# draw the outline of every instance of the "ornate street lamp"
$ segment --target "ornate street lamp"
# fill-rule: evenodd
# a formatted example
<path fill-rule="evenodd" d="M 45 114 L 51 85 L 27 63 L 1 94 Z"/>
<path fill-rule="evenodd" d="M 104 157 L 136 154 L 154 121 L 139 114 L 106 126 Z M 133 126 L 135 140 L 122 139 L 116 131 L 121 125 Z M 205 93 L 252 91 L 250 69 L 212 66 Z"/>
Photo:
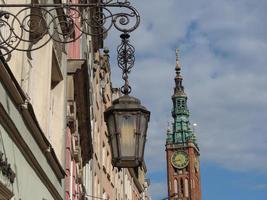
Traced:
<path fill-rule="evenodd" d="M 144 149 L 146 138 L 146 134 L 150 113 L 146 108 L 141 105 L 139 100 L 130 96 L 131 88 L 128 83 L 128 75 L 135 61 L 134 52 L 134 47 L 129 44 L 129 33 L 135 30 L 140 25 L 140 16 L 137 10 L 130 4 L 128 0 L 84 0 L 79 3 L 66 3 L 42 4 L 37 1 L 31 0 L 38 3 L 24 4 L 0 4 L 0 57 L 5 57 L 6 62 L 11 59 L 11 54 L 14 50 L 27 52 L 27 57 L 31 59 L 30 52 L 41 48 L 51 41 L 62 44 L 70 43 L 78 39 L 83 35 L 98 36 L 103 37 L 113 27 L 124 34 L 121 35 L 122 42 L 118 49 L 118 65 L 123 71 L 123 78 L 125 83 L 121 90 L 124 95 L 113 102 L 113 105 L 105 113 L 105 118 L 109 131 L 109 137 L 113 156 L 112 161 L 113 165 L 120 168 L 127 167 L 137 167 L 142 163 L 144 154 Z"/>
<path fill-rule="evenodd" d="M 137 167 L 141 165 L 143 161 L 145 144 L 146 140 L 146 134 L 149 120 L 150 116 L 150 112 L 142 105 L 138 99 L 128 95 L 131 91 L 128 81 L 128 74 L 133 66 L 135 58 L 134 57 L 134 50 L 133 46 L 129 44 L 129 38 L 130 36 L 126 33 L 121 35 L 122 42 L 118 49 L 118 66 L 122 69 L 123 73 L 123 78 L 125 82 L 121 89 L 121 91 L 124 95 L 113 101 L 113 105 L 105 111 L 105 121 L 107 124 L 108 130 L 109 142 L 111 147 L 112 157 L 112 162 L 113 166 L 120 168 L 132 168 Z"/>

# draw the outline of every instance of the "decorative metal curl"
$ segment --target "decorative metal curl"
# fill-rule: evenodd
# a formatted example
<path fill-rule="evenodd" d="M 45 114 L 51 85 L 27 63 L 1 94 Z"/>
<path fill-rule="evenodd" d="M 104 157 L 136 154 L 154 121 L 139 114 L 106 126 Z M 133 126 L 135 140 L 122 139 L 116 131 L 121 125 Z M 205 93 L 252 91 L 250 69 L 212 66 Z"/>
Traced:
<path fill-rule="evenodd" d="M 96 3 L 83 3 L 73 4 L 69 3 L 55 4 L 0 4 L 0 55 L 5 56 L 7 61 L 11 58 L 10 53 L 15 50 L 28 52 L 39 49 L 47 44 L 51 40 L 60 43 L 70 43 L 80 38 L 83 34 L 87 35 L 96 36 L 104 35 L 114 26 L 118 31 L 125 32 L 132 32 L 140 25 L 140 17 L 138 11 L 126 0 L 122 2 L 113 0 L 102 0 Z"/>
<path fill-rule="evenodd" d="M 128 75 L 134 65 L 135 59 L 135 54 L 134 56 L 135 49 L 129 42 L 130 35 L 127 33 L 125 33 L 120 36 L 122 40 L 120 45 L 118 46 L 117 50 L 118 54 L 117 61 L 118 61 L 118 65 L 122 70 L 122 77 L 124 81 L 124 85 L 121 88 L 121 92 L 126 95 L 128 95 L 131 91 L 131 87 L 129 84 L 128 79 Z"/>
<path fill-rule="evenodd" d="M 11 165 L 8 163 L 7 158 L 4 158 L 4 154 L 0 151 L 0 173 L 1 173 L 8 178 L 11 184 L 13 184 L 15 180 L 16 175 L 14 171 L 11 169 Z"/>

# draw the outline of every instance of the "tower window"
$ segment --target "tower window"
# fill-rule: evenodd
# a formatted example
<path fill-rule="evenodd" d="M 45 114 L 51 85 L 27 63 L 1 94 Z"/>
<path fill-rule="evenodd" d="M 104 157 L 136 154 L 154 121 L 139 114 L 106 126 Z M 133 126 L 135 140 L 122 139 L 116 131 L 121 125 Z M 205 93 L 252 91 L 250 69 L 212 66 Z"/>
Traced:
<path fill-rule="evenodd" d="M 185 197 L 189 197 L 189 182 L 187 178 L 185 180 Z"/>
<path fill-rule="evenodd" d="M 174 193 L 178 193 L 178 184 L 176 178 L 174 181 Z"/>
<path fill-rule="evenodd" d="M 180 107 L 181 105 L 181 103 L 179 99 L 177 101 L 177 106 Z"/>
<path fill-rule="evenodd" d="M 180 180 L 180 187 L 181 191 L 180 191 L 183 198 L 184 194 L 184 183 L 182 177 Z"/>

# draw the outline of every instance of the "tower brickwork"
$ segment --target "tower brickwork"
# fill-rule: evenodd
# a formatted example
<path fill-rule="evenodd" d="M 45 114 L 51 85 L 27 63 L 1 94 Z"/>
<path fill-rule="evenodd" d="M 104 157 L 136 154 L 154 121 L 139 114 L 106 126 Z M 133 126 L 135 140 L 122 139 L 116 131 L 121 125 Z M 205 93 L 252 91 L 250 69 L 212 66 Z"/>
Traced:
<path fill-rule="evenodd" d="M 196 142 L 196 138 L 194 130 L 191 125 L 189 119 L 190 114 L 187 105 L 187 97 L 182 83 L 183 79 L 181 75 L 181 66 L 179 61 L 178 48 L 176 51 L 176 63 L 175 72 L 176 70 L 174 93 L 172 97 L 173 106 L 172 113 L 173 120 L 172 126 L 168 128 L 167 132 L 166 145 L 167 173 L 168 181 L 168 193 L 169 199 L 176 200 L 201 200 L 201 190 L 199 157 L 200 155 L 199 148 Z"/>

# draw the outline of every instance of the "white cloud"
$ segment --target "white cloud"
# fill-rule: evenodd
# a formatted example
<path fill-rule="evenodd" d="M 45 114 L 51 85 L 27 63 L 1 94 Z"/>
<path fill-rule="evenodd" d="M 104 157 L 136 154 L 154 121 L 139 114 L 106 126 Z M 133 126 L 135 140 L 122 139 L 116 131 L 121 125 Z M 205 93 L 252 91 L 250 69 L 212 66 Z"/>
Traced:
<path fill-rule="evenodd" d="M 267 113 L 267 66 L 267 25 L 265 21 L 267 4 L 266 0 L 223 0 L 170 0 L 166 1 L 152 0 L 137 0 L 132 2 L 140 11 L 142 19 L 142 24 L 138 30 L 132 34 L 132 43 L 136 46 L 137 55 L 136 64 L 130 77 L 133 88 L 134 94 L 140 98 L 143 104 L 151 110 L 152 114 L 149 130 L 148 141 L 146 148 L 146 157 L 148 169 L 153 172 L 161 171 L 165 174 L 165 134 L 172 104 L 171 99 L 174 83 L 175 48 L 179 47 L 181 52 L 182 73 L 184 77 L 185 89 L 189 97 L 189 105 L 191 113 L 191 122 L 198 124 L 197 130 L 201 153 L 201 160 L 215 162 L 228 169 L 245 171 L 256 170 L 263 173 L 267 173 L 267 162 L 265 153 L 267 152 L 267 129 L 266 125 Z M 113 72 L 113 80 L 117 85 L 120 74 Z M 152 183 L 152 191 L 159 191 L 160 185 Z M 115 38 L 109 41 L 110 47 L 114 46 Z"/>

